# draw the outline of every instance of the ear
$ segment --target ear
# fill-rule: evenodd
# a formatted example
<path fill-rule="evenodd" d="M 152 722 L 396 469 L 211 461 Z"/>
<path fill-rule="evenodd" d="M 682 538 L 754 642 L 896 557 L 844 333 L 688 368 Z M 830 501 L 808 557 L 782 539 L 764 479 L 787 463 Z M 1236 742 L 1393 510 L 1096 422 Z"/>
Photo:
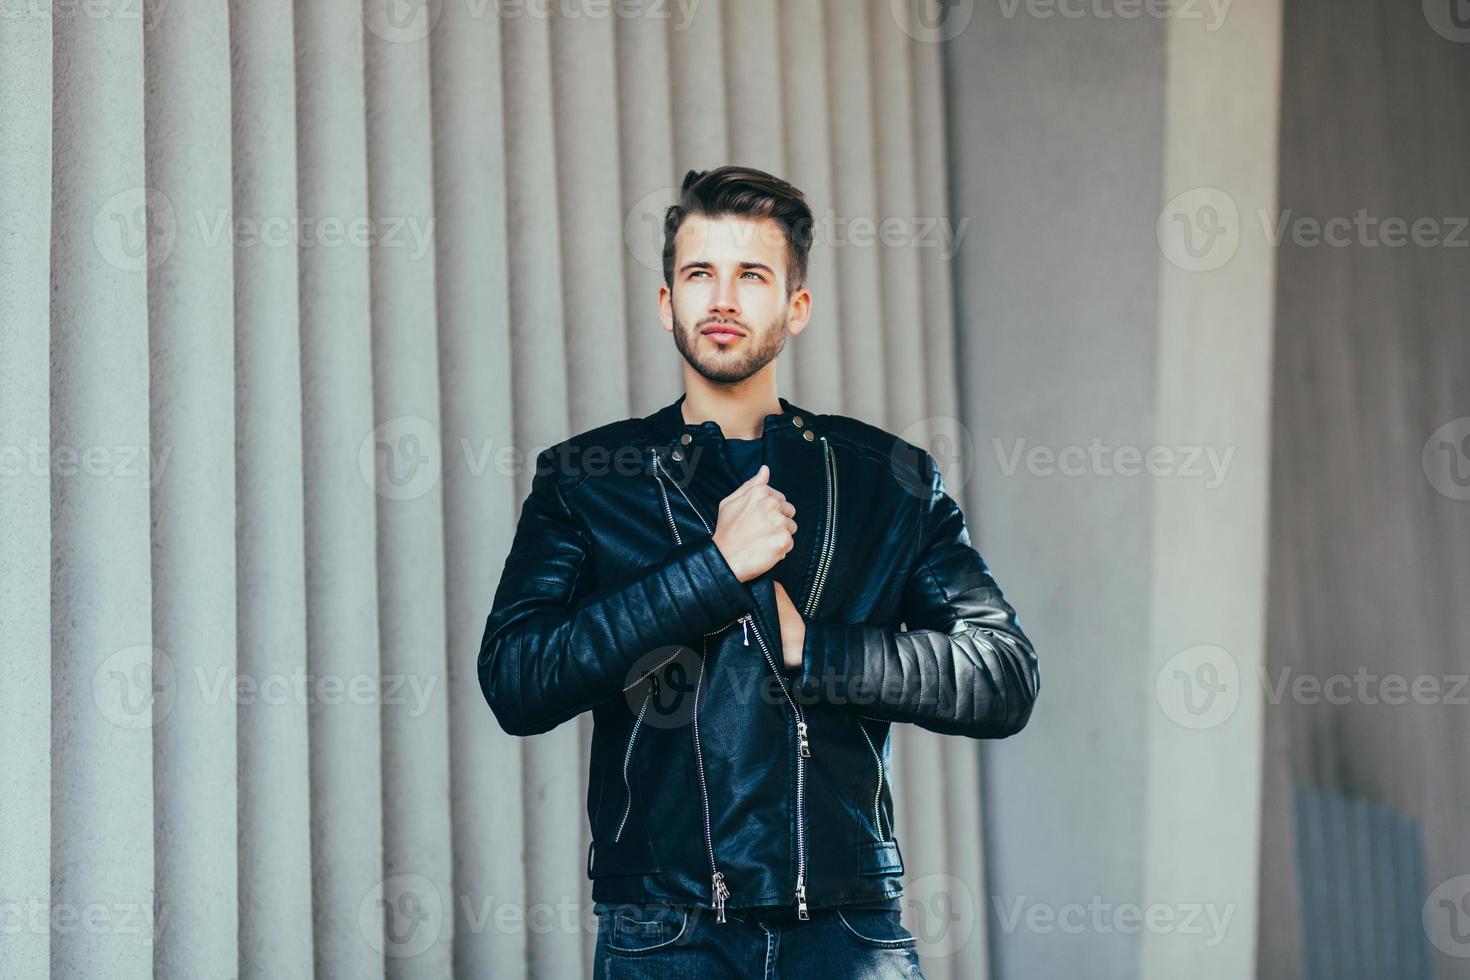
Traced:
<path fill-rule="evenodd" d="M 788 304 L 787 328 L 790 335 L 795 336 L 801 333 L 806 327 L 809 322 L 812 306 L 812 298 L 808 289 L 802 288 L 795 293 Z"/>
<path fill-rule="evenodd" d="M 667 284 L 661 284 L 659 288 L 659 312 L 661 324 L 666 332 L 673 333 L 672 293 Z"/>

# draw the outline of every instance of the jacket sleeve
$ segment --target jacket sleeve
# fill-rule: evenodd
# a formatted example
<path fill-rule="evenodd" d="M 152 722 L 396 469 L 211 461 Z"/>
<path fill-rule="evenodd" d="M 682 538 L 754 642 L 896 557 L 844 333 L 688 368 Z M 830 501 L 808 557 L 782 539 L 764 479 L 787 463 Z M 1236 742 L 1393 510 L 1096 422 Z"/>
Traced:
<path fill-rule="evenodd" d="M 910 722 L 935 732 L 981 738 L 1002 738 L 1019 732 L 1027 722 L 1040 686 L 1035 650 L 969 537 L 961 510 L 946 491 L 931 454 L 922 453 L 918 485 L 922 496 L 918 551 L 902 593 L 900 615 L 907 632 L 865 625 L 807 624 L 799 684 L 805 697 L 850 707 L 856 714 L 896 722 Z"/>
<path fill-rule="evenodd" d="M 485 628 L 476 666 L 482 691 L 502 729 L 513 735 L 537 735 L 620 693 L 637 677 L 630 676 L 648 652 L 681 644 L 743 616 L 754 604 L 753 596 L 729 566 L 711 537 L 703 536 L 672 548 L 663 560 L 618 583 L 617 589 L 598 589 L 589 533 L 568 505 L 545 452 L 541 454 Z"/>

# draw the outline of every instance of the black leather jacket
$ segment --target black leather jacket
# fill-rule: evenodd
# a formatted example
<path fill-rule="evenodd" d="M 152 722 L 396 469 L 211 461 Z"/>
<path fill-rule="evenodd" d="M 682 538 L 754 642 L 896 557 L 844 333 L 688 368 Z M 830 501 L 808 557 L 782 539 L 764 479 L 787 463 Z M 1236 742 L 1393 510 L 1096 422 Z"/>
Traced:
<path fill-rule="evenodd" d="M 765 420 L 764 456 L 772 484 L 794 504 L 798 528 L 793 549 L 766 574 L 742 584 L 712 541 L 718 505 L 738 484 L 717 423 L 685 424 L 680 399 L 647 417 L 622 420 L 573 437 L 541 453 L 477 657 L 482 690 L 503 730 L 520 736 L 545 732 L 586 710 L 595 713 L 587 807 L 593 842 L 587 859 L 595 901 L 709 905 L 723 922 L 725 909 L 769 906 L 806 911 L 898 896 L 903 865 L 892 823 L 888 735 L 893 721 L 975 738 L 1005 738 L 1025 726 L 1040 685 L 1034 649 L 969 538 L 963 517 L 928 453 L 875 427 L 845 416 L 813 414 L 787 401 Z M 784 668 L 773 580 L 781 583 L 807 622 L 803 667 Z"/>

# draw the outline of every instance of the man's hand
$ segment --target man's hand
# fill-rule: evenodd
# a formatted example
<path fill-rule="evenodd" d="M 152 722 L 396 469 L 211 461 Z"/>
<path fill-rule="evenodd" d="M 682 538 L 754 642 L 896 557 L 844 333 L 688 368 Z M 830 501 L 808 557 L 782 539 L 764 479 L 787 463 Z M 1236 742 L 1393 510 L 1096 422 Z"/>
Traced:
<path fill-rule="evenodd" d="M 769 467 L 763 464 L 756 474 L 720 502 L 713 541 L 740 582 L 748 582 L 767 571 L 791 550 L 797 525 L 793 519 L 795 510 L 781 492 L 769 486 Z"/>
<path fill-rule="evenodd" d="M 782 646 L 783 663 L 786 668 L 794 670 L 800 669 L 803 663 L 803 652 L 806 628 L 805 622 L 780 582 L 775 582 L 774 586 L 779 617 Z"/>

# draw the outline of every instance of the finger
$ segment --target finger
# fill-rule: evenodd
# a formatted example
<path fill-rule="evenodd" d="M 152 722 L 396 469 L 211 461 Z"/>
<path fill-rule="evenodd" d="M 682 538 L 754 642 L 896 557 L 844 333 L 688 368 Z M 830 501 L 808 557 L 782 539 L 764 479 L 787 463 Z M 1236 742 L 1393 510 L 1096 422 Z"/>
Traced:
<path fill-rule="evenodd" d="M 779 511 L 787 517 L 794 517 L 795 511 L 794 505 L 788 502 L 782 502 L 779 507 Z"/>
<path fill-rule="evenodd" d="M 797 530 L 797 525 L 795 521 L 789 518 L 784 521 L 788 531 L 793 536 Z"/>

